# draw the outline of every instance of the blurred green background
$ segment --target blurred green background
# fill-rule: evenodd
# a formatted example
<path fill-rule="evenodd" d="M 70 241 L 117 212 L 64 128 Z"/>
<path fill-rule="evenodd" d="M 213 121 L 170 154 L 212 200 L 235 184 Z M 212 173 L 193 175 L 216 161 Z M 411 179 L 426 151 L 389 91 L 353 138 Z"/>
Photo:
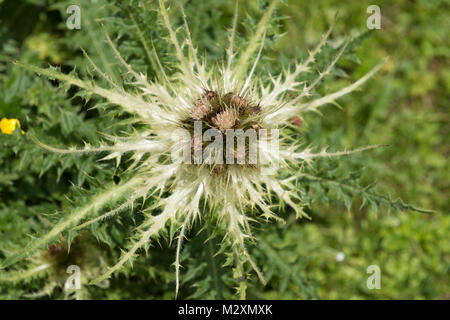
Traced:
<path fill-rule="evenodd" d="M 317 297 L 324 299 L 424 299 L 450 299 L 449 275 L 450 257 L 450 212 L 449 122 L 450 90 L 449 1 L 351 1 L 324 0 L 320 1 L 289 1 L 280 6 L 278 14 L 287 18 L 280 20 L 281 30 L 287 33 L 267 53 L 274 64 L 281 59 L 291 62 L 318 42 L 338 12 L 337 26 L 332 38 L 336 41 L 366 31 L 367 7 L 375 3 L 382 9 L 381 29 L 373 31 L 356 52 L 361 64 L 341 65 L 348 75 L 326 81 L 323 87 L 324 92 L 331 92 L 360 77 L 386 56 L 390 60 L 379 73 L 358 91 L 339 100 L 342 110 L 330 105 L 323 108 L 323 116 L 312 114 L 307 117 L 304 125 L 311 140 L 317 145 L 331 144 L 346 147 L 387 143 L 389 147 L 360 155 L 348 163 L 364 167 L 364 178 L 369 182 L 376 180 L 381 191 L 436 212 L 429 215 L 412 212 L 388 212 L 382 208 L 376 212 L 369 207 L 360 208 L 356 198 L 350 211 L 339 202 L 318 199 L 311 209 L 312 221 L 288 219 L 287 225 L 272 224 L 261 227 L 257 235 L 263 246 L 270 245 L 266 252 L 279 263 L 274 270 L 264 270 L 266 274 L 280 273 L 284 278 L 265 287 L 255 285 L 248 298 L 295 299 L 301 297 L 296 290 L 299 272 L 317 291 Z M 78 100 L 67 101 L 63 92 L 49 85 L 47 81 L 15 68 L 9 62 L 9 56 L 40 65 L 57 64 L 68 72 L 73 66 L 85 63 L 79 46 L 98 52 L 96 56 L 105 68 L 114 68 L 108 62 L 112 54 L 95 41 L 98 37 L 95 19 L 116 13 L 101 1 L 88 1 L 90 19 L 82 19 L 93 26 L 73 32 L 64 28 L 65 9 L 70 1 L 0 0 L 0 117 L 19 118 L 26 130 L 39 126 L 42 134 L 53 135 L 69 143 L 96 138 L 90 133 L 107 125 Z M 82 160 L 47 160 L 36 151 L 29 159 L 21 159 L 21 149 L 3 136 L 0 147 L 0 223 L 5 234 L 19 227 L 11 224 L 11 213 L 30 218 L 35 212 L 53 209 L 70 186 L 69 179 L 82 185 L 86 175 L 100 173 L 92 157 Z M 202 1 L 202 5 L 187 3 L 186 10 L 191 21 L 194 40 L 203 49 L 208 46 L 208 39 L 223 36 L 230 25 L 233 8 L 232 1 Z M 381 290 L 369 290 L 366 286 L 368 265 L 378 265 L 381 269 Z M 262 1 L 240 1 L 240 15 L 244 20 L 245 12 L 258 17 Z M 195 13 L 208 12 L 217 24 L 198 24 Z M 61 165 L 66 169 L 62 179 L 55 182 L 61 174 Z M 125 297 L 124 293 L 111 293 L 111 297 Z M 61 112 L 62 116 L 55 120 L 54 112 Z M 255 248 L 253 255 L 264 260 Z M 143 297 L 130 293 L 127 297 Z M 162 293 L 161 297 L 171 297 Z"/>
<path fill-rule="evenodd" d="M 285 12 L 292 18 L 287 21 L 287 33 L 283 47 L 294 51 L 298 47 L 311 47 L 324 31 L 338 10 L 337 28 L 340 34 L 362 31 L 366 24 L 368 6 L 374 4 L 381 8 L 381 27 L 357 51 L 362 64 L 350 76 L 355 80 L 384 57 L 389 56 L 388 64 L 358 92 L 341 99 L 342 113 L 329 105 L 322 111 L 327 116 L 315 120 L 330 136 L 337 135 L 346 146 L 381 143 L 391 146 L 375 155 L 364 156 L 367 161 L 367 174 L 377 181 L 381 189 L 405 200 L 438 211 L 430 216 L 413 213 L 386 213 L 381 210 L 377 213 L 364 209 L 359 211 L 357 206 L 349 213 L 333 204 L 315 210 L 320 219 L 300 225 L 298 241 L 309 244 L 309 249 L 298 249 L 312 260 L 306 267 L 322 285 L 319 295 L 330 298 L 450 298 L 449 266 L 450 260 L 450 220 L 448 214 L 450 210 L 449 124 L 450 98 L 450 45 L 448 36 L 450 7 L 448 1 L 354 1 L 350 2 L 332 1 L 291 1 Z M 364 272 L 369 264 L 379 265 L 382 271 L 382 290 L 366 290 Z M 335 258 L 337 252 L 345 253 L 345 261 L 337 262 Z"/>

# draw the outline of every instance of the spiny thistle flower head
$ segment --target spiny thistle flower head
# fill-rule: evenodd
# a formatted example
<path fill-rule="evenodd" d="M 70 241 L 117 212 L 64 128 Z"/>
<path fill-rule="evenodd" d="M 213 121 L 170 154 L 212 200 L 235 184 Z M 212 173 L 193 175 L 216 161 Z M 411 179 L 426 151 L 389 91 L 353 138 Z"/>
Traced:
<path fill-rule="evenodd" d="M 346 48 L 345 42 L 331 63 L 310 83 L 298 81 L 300 74 L 310 71 L 317 55 L 326 43 L 332 28 L 326 34 L 305 60 L 295 64 L 292 69 L 275 76 L 255 72 L 263 50 L 268 22 L 277 4 L 276 0 L 271 2 L 245 47 L 235 51 L 234 41 L 238 18 L 237 3 L 225 61 L 220 65 L 210 65 L 199 56 L 191 38 L 186 16 L 181 6 L 186 36 L 184 42 L 180 43 L 163 0 L 159 0 L 160 12 L 177 58 L 177 74 L 168 75 L 155 49 L 150 52 L 159 69 L 155 80 L 151 81 L 144 75 L 136 72 L 121 56 L 106 32 L 106 39 L 119 60 L 133 78 L 135 91 L 126 90 L 98 68 L 89 56 L 85 54 L 95 72 L 110 85 L 105 87 L 54 70 L 22 65 L 30 70 L 78 87 L 105 98 L 111 103 L 134 115 L 136 123 L 145 124 L 144 128 L 129 136 L 109 136 L 110 143 L 98 146 L 64 149 L 50 147 L 35 139 L 38 144 L 51 151 L 64 154 L 106 152 L 104 159 L 120 159 L 125 154 L 131 154 L 134 161 L 130 168 L 132 178 L 93 197 L 89 203 L 76 210 L 44 236 L 31 243 L 25 250 L 8 258 L 2 265 L 7 266 L 25 257 L 63 231 L 71 228 L 80 229 L 131 208 L 139 200 L 154 196 L 157 202 L 143 212 L 145 219 L 138 229 L 129 246 L 117 263 L 94 282 L 98 283 L 107 278 L 135 256 L 140 248 L 146 248 L 163 233 L 169 224 L 177 226 L 178 236 L 175 262 L 178 291 L 181 246 L 187 231 L 194 222 L 209 214 L 216 218 L 218 228 L 224 229 L 236 259 L 236 267 L 243 277 L 243 263 L 249 263 L 263 283 L 265 278 L 246 250 L 246 244 L 253 239 L 250 226 L 253 220 L 260 218 L 283 221 L 273 212 L 275 207 L 285 204 L 294 209 L 298 217 L 308 217 L 302 210 L 303 203 L 299 195 L 296 180 L 301 174 L 301 166 L 315 158 L 338 156 L 375 147 L 369 146 L 350 151 L 314 153 L 291 139 L 281 129 L 294 117 L 300 117 L 306 112 L 317 111 L 320 106 L 331 103 L 359 87 L 381 68 L 382 62 L 353 84 L 315 100 L 310 98 L 314 88 L 333 68 Z M 237 146 L 231 145 L 221 149 L 214 143 L 226 140 L 234 131 L 242 133 L 253 132 L 257 139 Z M 111 211 L 101 213 L 100 209 L 123 198 L 127 198 Z M 250 163 L 251 150 L 257 150 L 257 160 Z M 290 178 L 279 173 L 281 169 L 290 171 Z M 231 161 L 221 161 L 226 156 L 231 154 Z M 200 134 L 195 136 L 196 124 L 200 129 Z M 273 149 L 272 138 L 278 138 Z M 197 153 L 203 161 L 198 161 Z"/>

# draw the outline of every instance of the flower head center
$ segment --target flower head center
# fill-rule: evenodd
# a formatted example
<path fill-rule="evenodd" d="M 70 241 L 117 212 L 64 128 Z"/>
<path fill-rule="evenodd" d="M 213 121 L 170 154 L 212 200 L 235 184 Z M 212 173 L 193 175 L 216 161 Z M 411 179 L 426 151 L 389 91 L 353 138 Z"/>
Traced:
<path fill-rule="evenodd" d="M 228 138 L 237 139 L 237 143 L 230 144 L 227 140 L 226 146 L 221 151 L 222 159 L 227 159 L 224 164 L 222 161 L 215 161 L 207 163 L 210 167 L 211 171 L 218 174 L 225 172 L 229 165 L 239 164 L 254 168 L 258 166 L 250 160 L 249 154 L 252 147 L 256 147 L 254 139 L 251 139 L 249 131 L 253 131 L 256 138 L 261 127 L 260 123 L 261 111 L 259 104 L 255 103 L 250 99 L 239 95 L 233 92 L 222 93 L 218 91 L 210 90 L 205 90 L 200 96 L 193 101 L 189 116 L 181 122 L 183 128 L 188 130 L 191 134 L 191 149 L 193 154 L 211 149 L 210 144 L 218 141 L 215 139 L 203 139 L 208 135 L 207 131 L 215 131 L 215 136 L 220 135 L 221 140 L 225 146 L 225 142 Z M 201 123 L 201 135 L 195 135 L 196 123 Z M 232 163 L 228 163 L 230 153 L 232 156 Z M 246 137 L 239 137 L 245 133 Z M 205 165 L 205 161 L 200 164 Z"/>

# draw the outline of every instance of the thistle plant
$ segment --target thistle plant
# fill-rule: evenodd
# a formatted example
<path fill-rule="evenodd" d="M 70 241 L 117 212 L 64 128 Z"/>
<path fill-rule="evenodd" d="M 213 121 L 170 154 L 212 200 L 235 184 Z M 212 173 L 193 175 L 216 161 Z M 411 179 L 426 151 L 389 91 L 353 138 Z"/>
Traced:
<path fill-rule="evenodd" d="M 193 42 L 184 10 L 180 3 L 183 23 L 184 40 L 180 42 L 177 29 L 170 22 L 168 9 L 163 0 L 159 0 L 160 14 L 176 57 L 175 73 L 169 73 L 157 51 L 150 41 L 146 42 L 146 53 L 157 71 L 154 80 L 136 71 L 122 56 L 105 28 L 105 37 L 116 57 L 133 81 L 125 86 L 98 67 L 87 53 L 83 51 L 95 75 L 103 81 L 83 80 L 74 73 L 65 74 L 54 68 L 45 69 L 15 61 L 16 65 L 65 84 L 78 87 L 88 95 L 100 96 L 111 105 L 132 116 L 127 121 L 133 131 L 120 136 L 105 135 L 105 142 L 81 147 L 59 148 L 45 144 L 40 137 L 28 136 L 38 145 L 51 152 L 63 155 L 96 153 L 103 154 L 102 160 L 116 160 L 118 166 L 124 156 L 133 161 L 127 167 L 127 179 L 109 187 L 64 217 L 45 234 L 35 239 L 23 249 L 8 256 L 1 264 L 2 270 L 30 256 L 66 231 L 76 231 L 109 218 L 119 219 L 122 212 L 133 209 L 139 201 L 151 203 L 141 210 L 143 218 L 117 262 L 90 283 L 97 285 L 133 261 L 142 249 L 146 250 L 162 236 L 176 240 L 175 270 L 176 276 L 176 294 L 179 290 L 180 256 L 184 240 L 193 224 L 208 219 L 215 221 L 215 228 L 224 232 L 236 280 L 246 276 L 245 265 L 250 265 L 261 282 L 265 283 L 264 275 L 249 253 L 248 246 L 258 244 L 252 233 L 252 223 L 262 220 L 284 222 L 275 212 L 281 208 L 290 207 L 298 218 L 310 218 L 303 209 L 306 203 L 302 197 L 302 179 L 315 179 L 302 170 L 317 158 L 337 157 L 379 147 L 375 144 L 337 152 L 316 151 L 289 136 L 288 127 L 293 116 L 302 118 L 307 112 L 320 112 L 319 108 L 327 104 L 335 104 L 339 98 L 358 89 L 384 65 L 384 59 L 356 82 L 339 90 L 317 98 L 313 94 L 321 81 L 331 73 L 351 41 L 341 43 L 335 55 L 312 81 L 299 81 L 301 75 L 313 72 L 316 59 L 326 45 L 333 30 L 333 25 L 306 58 L 278 75 L 257 73 L 257 66 L 262 57 L 269 20 L 277 5 L 277 0 L 271 2 L 244 47 L 237 49 L 234 44 L 239 20 L 237 1 L 225 60 L 213 65 L 199 53 Z M 218 139 L 231 136 L 232 130 L 241 132 L 254 131 L 258 140 L 207 153 Z M 246 281 L 239 281 L 238 292 L 245 298 Z M 231 162 L 215 161 L 217 155 L 230 156 Z M 257 161 L 250 162 L 251 150 L 257 150 Z M 208 130 L 213 130 L 215 139 L 205 139 Z M 278 137 L 276 150 L 270 147 L 269 142 Z M 199 162 L 196 154 L 214 156 L 204 157 Z M 201 135 L 194 135 L 198 124 Z M 411 209 L 405 205 L 397 205 L 401 209 Z"/>

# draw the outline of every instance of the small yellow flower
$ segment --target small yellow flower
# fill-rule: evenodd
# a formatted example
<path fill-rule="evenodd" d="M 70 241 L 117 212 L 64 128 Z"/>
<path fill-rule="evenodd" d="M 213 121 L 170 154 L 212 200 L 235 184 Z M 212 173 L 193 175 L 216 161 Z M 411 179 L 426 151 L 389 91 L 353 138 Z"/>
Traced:
<path fill-rule="evenodd" d="M 16 127 L 21 128 L 21 125 L 19 120 L 17 119 L 12 119 L 2 118 L 2 119 L 0 122 L 0 129 L 3 134 L 12 134 Z M 22 129 L 22 134 L 24 134 L 24 132 Z"/>

